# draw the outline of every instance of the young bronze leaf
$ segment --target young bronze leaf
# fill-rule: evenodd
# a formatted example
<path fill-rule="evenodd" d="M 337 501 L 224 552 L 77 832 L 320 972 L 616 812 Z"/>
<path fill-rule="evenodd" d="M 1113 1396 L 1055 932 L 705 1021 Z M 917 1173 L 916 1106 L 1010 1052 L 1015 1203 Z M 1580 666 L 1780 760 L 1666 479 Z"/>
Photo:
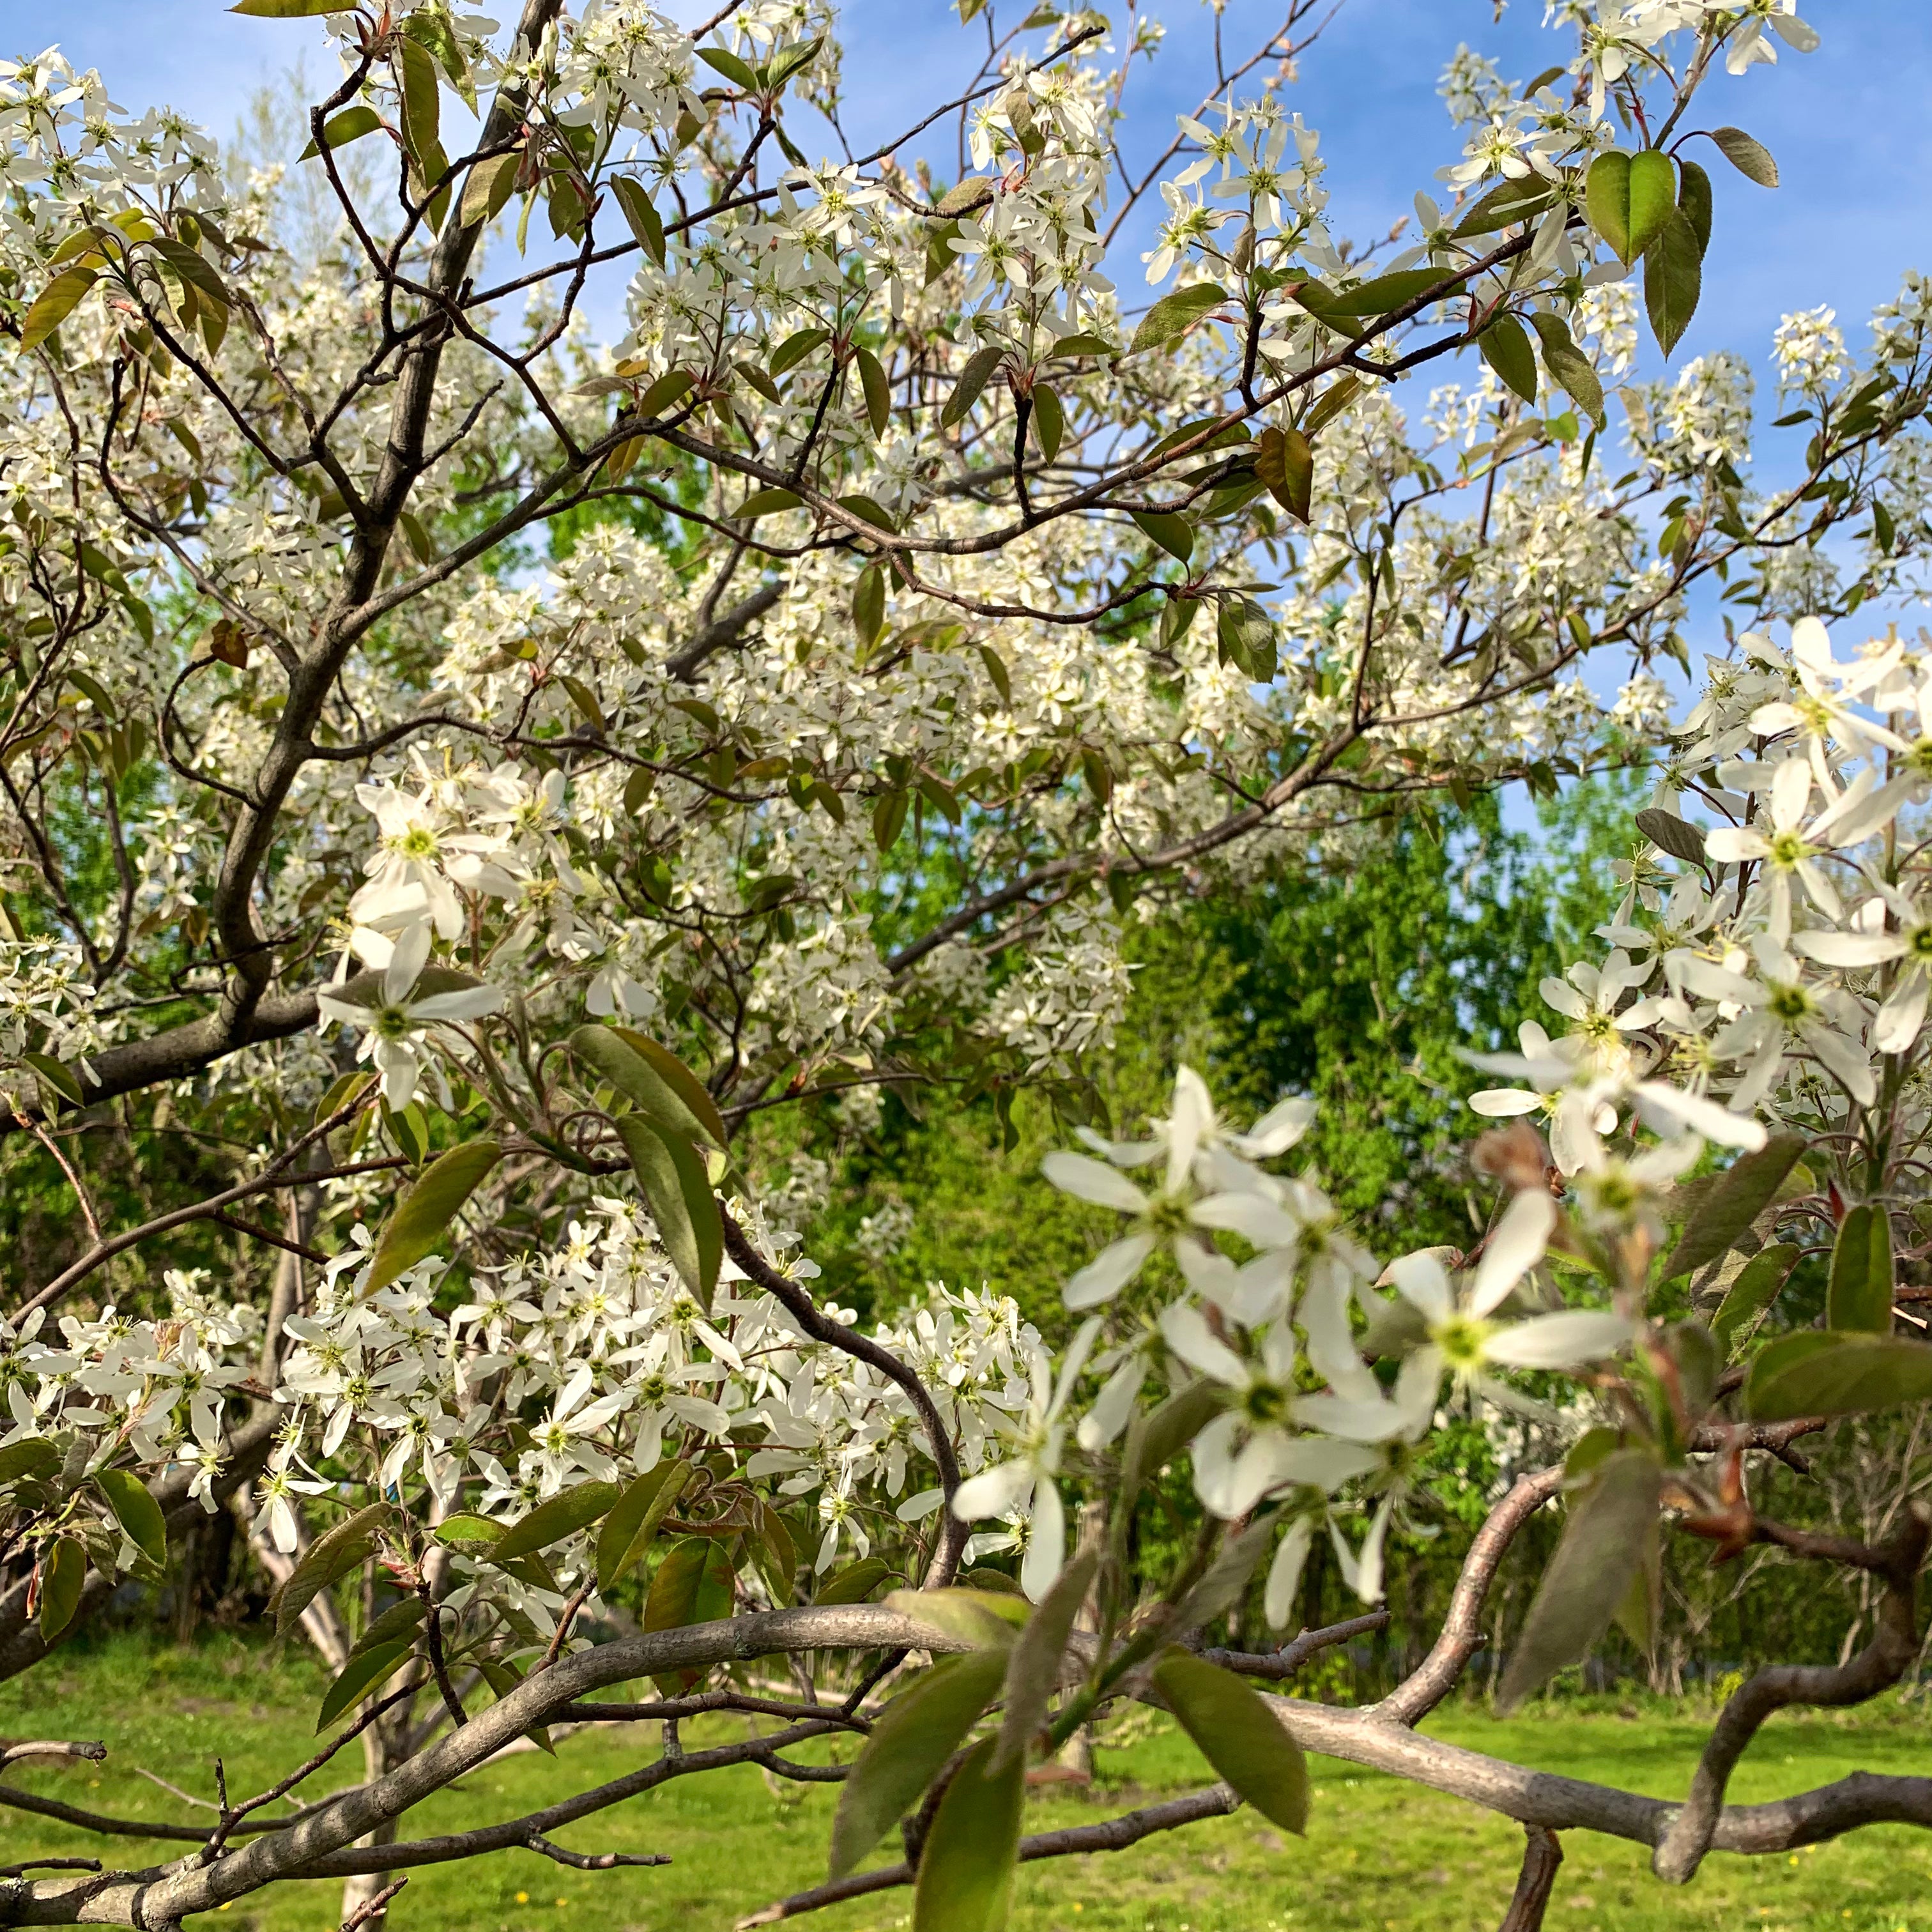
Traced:
<path fill-rule="evenodd" d="M 1282 1828 L 1298 1834 L 1305 1832 L 1310 1792 L 1305 1760 L 1300 1748 L 1258 1693 L 1234 1674 L 1184 1650 L 1170 1650 L 1154 1670 L 1154 1682 L 1192 1740 L 1217 1774 L 1262 1815 Z"/>
<path fill-rule="evenodd" d="M 1775 188 L 1780 184 L 1778 166 L 1769 150 L 1744 130 L 1733 126 L 1725 126 L 1711 130 L 1711 137 L 1732 165 L 1754 183 L 1766 188 Z"/>
<path fill-rule="evenodd" d="M 974 1747 L 951 1780 L 938 1807 L 920 1862 L 913 1912 L 914 1932 L 997 1932 L 1005 1920 L 1024 1801 L 1024 1766 L 1017 1760 L 997 1774 L 988 1769 L 995 1740 L 988 1739 Z"/>
<path fill-rule="evenodd" d="M 1646 1534 L 1657 1517 L 1660 1486 L 1660 1466 L 1648 1449 L 1633 1448 L 1612 1452 L 1597 1466 L 1588 1486 L 1572 1500 L 1559 1545 L 1546 1568 L 1522 1630 L 1510 1653 L 1497 1700 L 1498 1710 L 1506 1714 L 1568 1665 L 1581 1661 L 1608 1629 L 1629 1592 L 1631 1580 L 1643 1559 Z"/>
<path fill-rule="evenodd" d="M 875 439 L 884 435 L 891 421 L 891 388 L 886 374 L 878 356 L 870 350 L 861 345 L 854 348 L 854 355 L 859 371 L 868 424 Z"/>
<path fill-rule="evenodd" d="M 646 1604 L 642 1628 L 648 1633 L 723 1619 L 732 1614 L 734 1571 L 727 1542 L 711 1538 L 692 1536 L 680 1542 L 669 1552 L 654 1576 Z M 698 1682 L 704 1673 L 698 1669 L 656 1674 L 653 1681 L 664 1696 L 670 1696 Z"/>
<path fill-rule="evenodd" d="M 942 428 L 951 428 L 962 421 L 970 411 L 1006 352 L 1001 345 L 986 346 L 974 353 L 962 368 L 940 418 Z"/>
<path fill-rule="evenodd" d="M 1883 1206 L 1864 1203 L 1849 1209 L 1840 1226 L 1830 1261 L 1826 1324 L 1832 1330 L 1889 1334 L 1892 1326 L 1894 1276 L 1892 1229 Z"/>
<path fill-rule="evenodd" d="M 1664 809 L 1654 808 L 1638 812 L 1634 818 L 1638 831 L 1668 855 L 1689 863 L 1702 865 L 1705 861 L 1704 836 L 1699 830 L 1674 814 Z"/>
<path fill-rule="evenodd" d="M 998 1652 L 974 1652 L 946 1658 L 913 1680 L 880 1712 L 842 1790 L 832 1834 L 830 1876 L 835 1880 L 852 1870 L 886 1832 L 913 1807 L 999 1691 L 1006 1665 Z"/>
<path fill-rule="evenodd" d="M 461 1208 L 502 1158 L 502 1148 L 494 1140 L 477 1140 L 449 1150 L 427 1168 L 404 1197 L 379 1239 L 365 1287 L 368 1292 L 388 1285 L 438 1248 L 448 1228 Z"/>
<path fill-rule="evenodd" d="M 1804 1147 L 1803 1138 L 1791 1133 L 1773 1136 L 1762 1148 L 1740 1156 L 1718 1181 L 1691 1218 L 1662 1270 L 1661 1280 L 1694 1273 L 1724 1254 L 1772 1202 Z"/>

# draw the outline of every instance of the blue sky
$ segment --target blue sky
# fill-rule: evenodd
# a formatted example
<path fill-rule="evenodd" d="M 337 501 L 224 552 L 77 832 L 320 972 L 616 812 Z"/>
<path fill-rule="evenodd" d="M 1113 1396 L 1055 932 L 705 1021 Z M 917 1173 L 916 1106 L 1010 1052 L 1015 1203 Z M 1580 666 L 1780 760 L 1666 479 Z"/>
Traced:
<path fill-rule="evenodd" d="M 1785 184 L 1774 194 L 1756 189 L 1708 155 L 1718 192 L 1718 238 L 1704 304 L 1679 353 L 1732 346 L 1760 358 L 1780 314 L 1825 302 L 1834 307 L 1856 344 L 1864 318 L 1909 265 L 1932 268 L 1932 7 L 1924 0 L 1807 0 L 1806 14 L 1824 36 L 1820 52 L 1710 83 L 1704 119 L 1745 125 L 1778 154 Z M 1494 22 L 1492 0 L 1349 0 L 1305 61 L 1289 101 L 1323 133 L 1339 232 L 1366 236 L 1384 232 L 1457 146 L 1434 89 L 1436 75 L 1460 40 L 1492 53 L 1518 79 L 1553 62 L 1568 39 L 1540 28 L 1540 0 L 1514 0 Z M 312 74 L 325 64 L 314 26 L 237 18 L 216 0 L 86 0 L 58 10 L 31 0 L 0 0 L 0 50 L 28 52 L 56 37 L 76 63 L 99 67 L 116 99 L 132 111 L 165 101 L 225 136 L 250 92 L 308 51 Z M 942 0 L 851 0 L 844 13 L 848 131 L 855 141 L 895 132 L 945 93 L 979 40 Z M 1167 24 L 1168 44 L 1154 66 L 1137 68 L 1132 84 L 1142 130 L 1164 137 L 1175 109 L 1193 105 L 1209 14 L 1199 0 L 1156 0 L 1148 10 Z M 1278 16 L 1274 0 L 1229 0 L 1223 26 L 1231 46 Z M 1138 266 L 1121 264 L 1123 293 L 1137 292 Z"/>

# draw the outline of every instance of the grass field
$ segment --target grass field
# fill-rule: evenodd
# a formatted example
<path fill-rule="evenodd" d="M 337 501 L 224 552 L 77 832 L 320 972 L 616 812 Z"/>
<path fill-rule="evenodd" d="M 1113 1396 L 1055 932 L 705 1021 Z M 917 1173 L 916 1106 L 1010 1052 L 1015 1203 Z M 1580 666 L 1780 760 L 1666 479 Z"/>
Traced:
<path fill-rule="evenodd" d="M 1521 1836 L 1508 1821 L 1334 1760 L 1315 1760 L 1316 1810 L 1306 1841 L 1286 1840 L 1246 1811 L 1118 1853 L 1022 1869 L 1011 1923 L 1022 1932 L 1494 1932 L 1513 1885 Z M 777 1796 L 748 1768 L 679 1781 L 557 1834 L 574 1850 L 668 1852 L 669 1868 L 583 1874 L 521 1852 L 421 1871 L 389 1922 L 402 1932 L 722 1932 L 744 1913 L 822 1877 L 832 1791 L 791 1786 Z M 104 1738 L 108 1761 L 9 1774 L 14 1783 L 126 1817 L 183 1818 L 189 1808 L 138 1774 L 143 1768 L 211 1798 L 214 1756 L 225 1758 L 232 1793 L 258 1790 L 304 1756 L 320 1682 L 305 1658 L 217 1636 L 188 1652 L 116 1640 L 0 1686 L 0 1734 Z M 1756 1862 L 1714 1855 L 1694 1886 L 1677 1892 L 1657 1885 L 1639 1848 L 1588 1834 L 1570 1834 L 1548 1923 L 1555 1932 L 1932 1931 L 1932 1839 L 1900 1827 L 1879 1827 L 1837 1844 Z M 1696 1712 L 1554 1705 L 1505 1723 L 1470 1708 L 1444 1712 L 1427 1728 L 1447 1738 L 1535 1766 L 1667 1796 L 1682 1791 L 1703 1732 Z M 1862 1768 L 1923 1774 L 1932 1771 L 1932 1724 L 1924 1707 L 1888 1702 L 1857 1715 L 1784 1716 L 1766 1728 L 1733 1784 L 1739 1800 L 1763 1799 Z M 535 1753 L 500 1760 L 408 1816 L 405 1835 L 467 1828 L 536 1808 L 574 1788 L 616 1776 L 656 1753 L 655 1731 L 602 1729 L 567 1738 L 556 1763 Z M 1028 1831 L 1084 1821 L 1208 1780 L 1186 1740 L 1170 1730 L 1101 1756 L 1095 1790 L 1030 1800 Z M 196 1922 L 209 1932 L 324 1932 L 336 1922 L 338 1885 L 291 1886 Z M 128 1864 L 178 1854 L 177 1849 L 100 1839 L 16 1812 L 0 1812 L 0 1864 L 38 1855 L 90 1855 Z M 883 1932 L 910 1924 L 910 1893 L 900 1890 L 850 1903 L 809 1920 L 827 1932 Z M 308 1796 L 354 1780 L 360 1754 L 352 1744 Z"/>

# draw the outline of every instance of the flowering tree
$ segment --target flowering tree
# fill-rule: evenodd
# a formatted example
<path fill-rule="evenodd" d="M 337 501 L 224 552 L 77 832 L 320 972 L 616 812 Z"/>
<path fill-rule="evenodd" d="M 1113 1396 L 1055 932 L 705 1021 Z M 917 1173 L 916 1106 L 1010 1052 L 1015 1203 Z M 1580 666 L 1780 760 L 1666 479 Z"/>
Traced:
<path fill-rule="evenodd" d="M 1932 1394 L 1932 1348 L 1894 1334 L 1922 1264 L 1911 1209 L 1928 970 L 1908 812 L 1925 767 L 1920 660 L 1882 640 L 1848 666 L 1820 619 L 1915 589 L 1928 445 L 1914 425 L 1932 394 L 1924 286 L 1911 281 L 1856 368 L 1827 315 L 1780 334 L 1789 422 L 1809 425 L 1790 486 L 1747 482 L 1750 386 L 1724 357 L 1626 386 L 1628 466 L 1610 449 L 1605 392 L 1628 374 L 1640 288 L 1666 354 L 1694 310 L 1712 233 L 1700 154 L 1773 186 L 1769 155 L 1733 127 L 1694 126 L 1697 97 L 1812 32 L 1777 1 L 1631 0 L 1526 88 L 1460 58 L 1444 84 L 1471 133 L 1444 204 L 1424 196 L 1376 249 L 1330 232 L 1316 133 L 1280 100 L 1316 10 L 1294 0 L 1252 58 L 1216 35 L 1202 106 L 1143 154 L 1126 112 L 1137 23 L 1124 43 L 1098 18 L 965 4 L 985 52 L 958 91 L 874 153 L 846 146 L 834 21 L 814 7 L 745 4 L 688 34 L 638 5 L 529 0 L 506 31 L 440 1 L 332 10 L 323 0 L 248 0 L 237 10 L 322 17 L 342 74 L 307 118 L 337 241 L 312 260 L 277 245 L 274 174 L 225 177 L 212 146 L 164 113 L 134 121 L 52 52 L 5 68 L 6 1077 L 12 1131 L 33 1137 L 71 1186 L 86 1238 L 51 1278 L 20 1285 L 3 1361 L 0 1659 L 38 1662 L 124 1574 L 155 1577 L 172 1532 L 226 1502 L 248 1510 L 280 1631 L 300 1626 L 332 1669 L 327 1744 L 148 1870 L 16 1873 L 16 1922 L 165 1924 L 292 1877 L 348 1881 L 354 1922 L 380 1916 L 388 1874 L 521 1846 L 586 1866 L 550 1836 L 590 1812 L 726 1763 L 843 1782 L 830 1879 L 766 1916 L 914 1883 L 922 1932 L 998 1922 L 1015 1860 L 1124 1844 L 1246 1802 L 1298 1828 L 1306 1744 L 1462 1793 L 1520 1820 L 1529 1849 L 1511 1924 L 1538 1922 L 1568 1826 L 1655 1845 L 1681 1880 L 1711 1847 L 1770 1851 L 1884 1818 L 1932 1821 L 1914 1781 L 1862 1778 L 1770 1806 L 1725 1808 L 1726 1780 L 1762 1716 L 1780 1702 L 1849 1701 L 1895 1682 L 1912 1656 L 1923 1524 L 1867 1549 L 1753 1514 L 1750 1457 L 1790 1446 L 1833 1416 Z M 1688 600 L 1719 586 L 1732 650 L 1673 742 L 1608 960 L 1548 989 L 1561 1036 L 1535 1028 L 1478 1111 L 1526 1118 L 1480 1142 L 1491 1228 L 1470 1252 L 1371 1257 L 1306 1173 L 1284 1171 L 1308 1111 L 1293 1099 L 1245 1132 L 1191 1075 L 1149 1138 L 1097 1132 L 1080 1078 L 1122 1008 L 1121 922 L 1258 866 L 1351 862 L 1431 797 L 1629 758 L 1658 739 L 1661 655 L 1688 663 Z M 1665 1524 L 1870 1571 L 1884 1588 L 1870 1643 L 1835 1670 L 1762 1673 L 1738 1694 L 1682 1806 L 1544 1777 L 1420 1736 L 1476 1648 L 1503 1552 L 1541 1504 L 1568 1496 L 1564 1538 L 1507 1673 L 1510 1700 L 1577 1661 L 1613 1617 L 1642 1636 Z M 868 1329 L 814 1287 L 753 1129 L 780 1108 L 862 1116 L 884 1084 L 1044 1085 L 1089 1150 L 1057 1154 L 1049 1175 L 1130 1218 L 1066 1286 L 1077 1329 L 1057 1358 L 1008 1301 L 940 1289 Z M 1441 1638 L 1420 1670 L 1372 1710 L 1346 1712 L 1256 1692 L 1375 1624 L 1417 1450 L 1446 1404 L 1525 1412 L 1564 1436 L 1567 1456 L 1509 1490 L 1476 1539 Z M 1225 1781 L 1131 1815 L 1022 1839 L 1029 1760 L 1123 1698 L 1163 1702 Z M 405 1810 L 554 1720 L 655 1718 L 663 1755 L 544 1811 L 399 1843 Z M 92 1184 L 101 1146 L 188 1118 L 244 1150 L 225 1185 L 122 1226 Z M 1256 1579 L 1270 1621 L 1292 1623 L 1300 1564 L 1318 1536 L 1364 1601 L 1355 1622 L 1263 1654 L 1202 1648 Z M 1171 1564 L 1147 1558 L 1136 1528 L 1184 1460 L 1200 1522 Z M 182 1230 L 212 1223 L 242 1244 L 238 1293 L 169 1262 Z M 1106 272 L 1157 189 L 1150 305 L 1123 304 Z M 1418 430 L 1392 386 L 1407 371 L 1459 358 L 1474 386 L 1441 388 Z M 627 334 L 593 350 L 580 316 L 608 274 L 628 274 Z M 723 1710 L 777 1719 L 747 1742 L 686 1748 L 677 1726 Z M 270 1814 L 358 1738 L 364 1781 Z M 936 179 L 916 144 L 957 123 L 960 179 Z M 1673 1184 L 1708 1144 L 1742 1154 L 1716 1182 Z M 1608 651 L 1628 676 L 1600 705 L 1576 667 Z M 1829 1252 L 1822 1326 L 1791 1286 Z M 863 1739 L 855 1758 L 787 1754 L 813 1740 Z M 0 1804 L 104 1822 L 8 1786 Z M 1678 812 L 1700 800 L 1728 821 L 1706 836 Z M 896 1825 L 904 1862 L 858 1870 Z"/>

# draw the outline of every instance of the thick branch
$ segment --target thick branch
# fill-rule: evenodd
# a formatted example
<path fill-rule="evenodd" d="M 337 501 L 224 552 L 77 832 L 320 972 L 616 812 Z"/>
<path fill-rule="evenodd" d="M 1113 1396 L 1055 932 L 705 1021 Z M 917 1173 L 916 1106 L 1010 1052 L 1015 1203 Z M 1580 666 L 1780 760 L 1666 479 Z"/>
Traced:
<path fill-rule="evenodd" d="M 1932 1528 L 1932 1516 L 1916 1504 L 1897 1538 L 1879 1551 L 1859 1551 L 1886 1580 L 1876 1630 L 1865 1648 L 1840 1666 L 1771 1666 L 1756 1671 L 1726 1702 L 1702 1754 L 1689 1796 L 1653 1856 L 1653 1870 L 1667 1882 L 1684 1884 L 1694 1876 L 1712 1842 L 1730 1775 L 1760 1727 L 1774 1712 L 1795 1704 L 1838 1708 L 1865 1702 L 1897 1682 L 1916 1661 L 1918 1646 L 1915 1609 L 1916 1580 Z M 1851 1559 L 1833 1547 L 1815 1552 L 1839 1562 Z M 1836 1546 L 1837 1538 L 1793 1538 L 1804 1542 Z"/>

